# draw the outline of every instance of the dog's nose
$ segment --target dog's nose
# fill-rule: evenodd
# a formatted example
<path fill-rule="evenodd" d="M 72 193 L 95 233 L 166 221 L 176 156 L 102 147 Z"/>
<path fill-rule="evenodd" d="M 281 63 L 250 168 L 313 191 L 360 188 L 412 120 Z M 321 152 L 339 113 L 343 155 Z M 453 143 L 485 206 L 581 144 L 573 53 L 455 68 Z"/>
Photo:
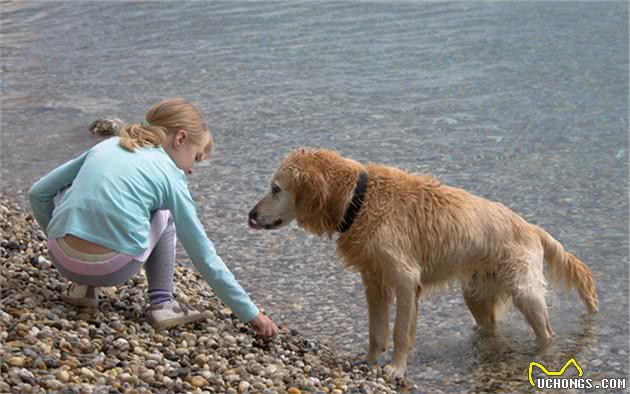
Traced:
<path fill-rule="evenodd" d="M 255 208 L 250 211 L 248 217 L 249 215 L 248 225 L 253 229 L 259 229 L 260 227 L 258 223 L 257 222 L 258 217 L 258 213 Z"/>

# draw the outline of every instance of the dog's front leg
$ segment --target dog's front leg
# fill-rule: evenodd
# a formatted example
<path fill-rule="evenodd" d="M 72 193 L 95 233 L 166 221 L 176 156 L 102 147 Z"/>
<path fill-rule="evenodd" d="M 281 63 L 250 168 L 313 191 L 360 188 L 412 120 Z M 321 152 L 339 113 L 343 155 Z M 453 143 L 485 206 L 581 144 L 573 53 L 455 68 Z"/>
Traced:
<path fill-rule="evenodd" d="M 409 280 L 402 283 L 398 282 L 395 290 L 397 302 L 396 315 L 394 330 L 394 349 L 391 363 L 385 367 L 385 371 L 392 379 L 400 379 L 404 378 L 407 366 L 408 354 L 414 348 L 415 342 L 416 325 L 418 305 L 419 288 L 414 281 Z"/>
<path fill-rule="evenodd" d="M 369 319 L 369 344 L 367 357 L 367 361 L 371 364 L 375 363 L 378 356 L 383 352 L 387 350 L 389 337 L 389 313 L 392 300 L 391 292 L 383 285 L 381 280 L 377 276 L 366 273 L 362 273 L 362 277 L 365 289 L 368 307 Z"/>

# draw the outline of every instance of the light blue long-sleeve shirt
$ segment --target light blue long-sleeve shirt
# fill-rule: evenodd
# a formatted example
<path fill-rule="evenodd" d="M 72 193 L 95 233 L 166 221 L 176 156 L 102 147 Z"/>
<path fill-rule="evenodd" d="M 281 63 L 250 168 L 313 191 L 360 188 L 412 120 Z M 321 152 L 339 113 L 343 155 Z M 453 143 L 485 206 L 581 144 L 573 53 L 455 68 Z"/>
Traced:
<path fill-rule="evenodd" d="M 171 211 L 178 236 L 194 265 L 221 300 L 227 304 L 242 321 L 248 322 L 258 315 L 257 308 L 218 255 L 197 216 L 195 205 L 190 194 L 184 172 L 178 168 L 162 147 L 149 147 L 130 152 L 120 146 L 118 136 L 99 143 L 76 158 L 58 167 L 34 184 L 29 193 L 30 202 L 35 218 L 50 238 L 57 239 L 69 234 L 103 246 L 118 252 L 135 256 L 143 253 L 149 245 L 149 233 L 151 217 L 156 210 L 167 209 Z M 52 198 L 61 190 L 71 185 L 56 209 Z"/>

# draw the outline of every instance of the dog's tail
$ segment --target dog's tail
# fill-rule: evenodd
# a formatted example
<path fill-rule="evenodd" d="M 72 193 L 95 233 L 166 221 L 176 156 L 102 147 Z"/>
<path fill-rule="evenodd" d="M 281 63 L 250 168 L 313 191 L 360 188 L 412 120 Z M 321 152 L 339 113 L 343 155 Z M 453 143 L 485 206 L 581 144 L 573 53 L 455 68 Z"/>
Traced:
<path fill-rule="evenodd" d="M 571 253 L 566 252 L 561 244 L 540 227 L 534 226 L 535 229 L 541 240 L 544 250 L 544 257 L 548 265 L 548 269 L 551 279 L 554 284 L 564 282 L 568 290 L 575 287 L 579 295 L 590 313 L 594 313 L 598 311 L 598 301 L 594 282 L 592 272 L 588 266 Z"/>

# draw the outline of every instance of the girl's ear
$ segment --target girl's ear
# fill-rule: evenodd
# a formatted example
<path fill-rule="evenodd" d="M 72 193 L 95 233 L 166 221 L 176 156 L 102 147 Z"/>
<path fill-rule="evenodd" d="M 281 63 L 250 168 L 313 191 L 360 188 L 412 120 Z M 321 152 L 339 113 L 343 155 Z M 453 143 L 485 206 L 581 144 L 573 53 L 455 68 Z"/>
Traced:
<path fill-rule="evenodd" d="M 175 147 L 177 148 L 181 148 L 182 144 L 183 145 L 187 138 L 187 133 L 185 130 L 181 129 L 179 130 L 178 130 L 175 136 Z"/>

